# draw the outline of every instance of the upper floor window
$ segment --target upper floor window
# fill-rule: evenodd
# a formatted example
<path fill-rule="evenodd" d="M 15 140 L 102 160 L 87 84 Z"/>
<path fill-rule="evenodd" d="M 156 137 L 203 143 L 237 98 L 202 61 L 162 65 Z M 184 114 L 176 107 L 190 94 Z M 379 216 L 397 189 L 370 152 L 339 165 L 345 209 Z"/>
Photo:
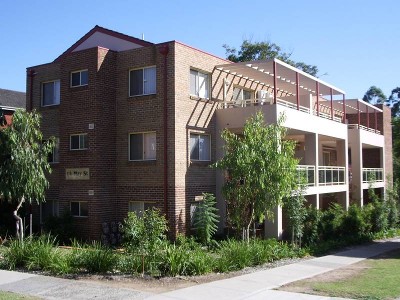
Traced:
<path fill-rule="evenodd" d="M 60 105 L 60 80 L 53 80 L 55 81 L 51 81 L 42 83 L 42 106 Z"/>
<path fill-rule="evenodd" d="M 77 71 L 71 72 L 71 87 L 75 87 L 87 85 L 88 83 L 88 70 L 81 70 Z"/>
<path fill-rule="evenodd" d="M 88 138 L 86 133 L 84 134 L 75 134 L 70 136 L 70 150 L 84 150 L 88 148 Z"/>
<path fill-rule="evenodd" d="M 148 132 L 146 133 L 137 133 L 129 135 L 129 160 L 133 161 L 140 160 L 156 160 L 156 132 Z"/>
<path fill-rule="evenodd" d="M 191 160 L 202 161 L 210 161 L 211 159 L 210 139 L 210 135 L 200 134 L 190 134 L 190 158 Z"/>
<path fill-rule="evenodd" d="M 139 69 L 131 70 L 129 74 L 129 96 L 145 95 L 154 94 L 156 93 L 156 67 L 155 66 L 151 67 L 143 68 Z"/>
<path fill-rule="evenodd" d="M 49 153 L 48 158 L 48 162 L 51 163 L 58 163 L 59 161 L 59 138 L 55 138 L 55 142 L 54 147 L 51 153 Z"/>
<path fill-rule="evenodd" d="M 241 102 L 255 98 L 254 97 L 254 92 L 249 90 L 244 89 L 239 87 L 234 87 L 233 92 L 233 101 L 236 102 Z"/>
<path fill-rule="evenodd" d="M 130 201 L 129 204 L 128 211 L 134 213 L 139 217 L 143 216 L 143 212 L 155 206 L 153 202 L 135 201 Z"/>
<path fill-rule="evenodd" d="M 190 70 L 190 94 L 201 98 L 209 98 L 209 75 L 196 70 Z"/>

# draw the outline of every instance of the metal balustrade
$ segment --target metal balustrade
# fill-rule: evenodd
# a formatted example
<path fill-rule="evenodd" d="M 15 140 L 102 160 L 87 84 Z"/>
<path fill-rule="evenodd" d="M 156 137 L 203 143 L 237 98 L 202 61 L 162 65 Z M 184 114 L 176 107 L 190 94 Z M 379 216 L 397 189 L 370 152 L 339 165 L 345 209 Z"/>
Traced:
<path fill-rule="evenodd" d="M 345 184 L 345 167 L 327 166 L 319 166 L 318 169 L 318 178 L 319 180 L 318 185 L 321 186 L 334 185 L 338 185 Z"/>
<path fill-rule="evenodd" d="M 378 134 L 382 134 L 381 133 L 379 130 L 372 129 L 374 128 L 369 128 L 365 126 L 356 124 L 349 124 L 348 127 L 350 129 L 359 129 L 367 131 Z"/>
<path fill-rule="evenodd" d="M 315 186 L 315 166 L 313 165 L 299 165 L 297 166 L 298 176 L 298 182 L 301 183 L 302 183 L 304 179 L 305 182 L 304 183 L 308 186 Z"/>
<path fill-rule="evenodd" d="M 383 181 L 384 177 L 383 176 L 383 168 L 364 168 L 362 169 L 363 175 L 363 183 L 384 182 Z"/>

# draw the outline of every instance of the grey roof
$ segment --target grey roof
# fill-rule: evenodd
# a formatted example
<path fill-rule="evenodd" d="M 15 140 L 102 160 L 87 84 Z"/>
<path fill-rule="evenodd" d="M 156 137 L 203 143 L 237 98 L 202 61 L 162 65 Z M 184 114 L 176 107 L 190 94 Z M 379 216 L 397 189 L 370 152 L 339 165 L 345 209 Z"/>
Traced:
<path fill-rule="evenodd" d="M 26 93 L 22 92 L 4 89 L 0 89 L 0 106 L 4 106 L 18 108 L 26 108 Z"/>

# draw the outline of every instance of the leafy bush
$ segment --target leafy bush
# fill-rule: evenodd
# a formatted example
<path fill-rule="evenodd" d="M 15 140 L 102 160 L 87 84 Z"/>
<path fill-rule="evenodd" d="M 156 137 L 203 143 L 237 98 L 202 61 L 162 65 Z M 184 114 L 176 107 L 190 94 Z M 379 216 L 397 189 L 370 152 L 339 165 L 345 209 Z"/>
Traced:
<path fill-rule="evenodd" d="M 303 240 L 306 245 L 312 245 L 316 243 L 320 240 L 319 229 L 321 221 L 322 213 L 321 211 L 316 208 L 312 206 L 311 206 L 306 209 L 306 214 L 304 222 L 304 229 Z"/>
<path fill-rule="evenodd" d="M 364 217 L 363 210 L 362 208 L 356 205 L 351 205 L 348 210 L 348 211 L 344 216 L 342 222 L 343 222 L 341 226 L 343 235 L 349 236 L 350 235 L 354 235 L 358 237 L 360 237 L 368 233 L 370 228 L 369 224 L 366 222 L 366 218 Z"/>
<path fill-rule="evenodd" d="M 90 245 L 80 245 L 75 241 L 73 244 L 73 248 L 70 260 L 72 264 L 71 268 L 78 270 L 85 270 L 90 273 L 104 273 L 113 271 L 113 270 L 117 264 L 118 258 L 116 254 L 109 248 L 105 247 L 98 242 L 94 242 Z"/>
<path fill-rule="evenodd" d="M 56 239 L 60 244 L 67 245 L 71 243 L 71 239 L 75 238 L 75 232 L 73 226 L 73 219 L 70 213 L 66 213 L 61 216 L 50 216 L 46 218 L 44 225 L 44 230 L 51 235 L 56 237 Z"/>
<path fill-rule="evenodd" d="M 122 231 L 124 239 L 124 244 L 127 250 L 132 253 L 140 253 L 144 254 L 149 253 L 154 253 L 162 245 L 166 238 L 167 222 L 165 218 L 158 209 L 153 208 L 144 211 L 142 216 L 138 216 L 134 213 L 130 212 L 122 225 Z"/>
<path fill-rule="evenodd" d="M 342 224 L 346 213 L 342 206 L 336 203 L 332 203 L 329 209 L 323 212 L 320 223 L 320 229 L 321 237 L 325 240 L 335 238 L 340 238 L 343 233 L 343 228 Z"/>
<path fill-rule="evenodd" d="M 219 222 L 218 209 L 214 206 L 216 206 L 216 201 L 214 195 L 207 193 L 203 193 L 204 199 L 198 205 L 194 213 L 194 226 L 197 235 L 200 241 L 204 244 L 209 244 L 213 236 L 216 232 L 218 228 L 217 223 Z"/>

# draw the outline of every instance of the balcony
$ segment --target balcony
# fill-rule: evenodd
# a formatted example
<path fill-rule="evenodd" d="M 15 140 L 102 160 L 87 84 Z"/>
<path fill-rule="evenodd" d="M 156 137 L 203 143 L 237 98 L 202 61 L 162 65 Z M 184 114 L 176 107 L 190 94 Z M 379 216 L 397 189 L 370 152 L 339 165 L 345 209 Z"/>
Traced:
<path fill-rule="evenodd" d="M 327 166 L 319 166 L 318 168 L 319 180 L 318 185 L 320 186 L 337 185 L 341 185 L 345 184 L 345 167 Z"/>
<path fill-rule="evenodd" d="M 380 134 L 382 133 L 378 130 L 371 128 L 361 125 L 355 124 L 348 124 L 348 128 L 351 129 L 358 129 L 374 133 L 379 134 Z"/>
<path fill-rule="evenodd" d="M 383 172 L 383 168 L 364 168 L 362 169 L 363 177 L 363 183 L 369 183 L 382 182 L 384 181 Z"/>
<path fill-rule="evenodd" d="M 305 185 L 310 187 L 315 186 L 315 166 L 311 165 L 299 165 L 297 166 L 298 176 L 298 180 L 299 184 L 303 182 L 303 180 Z"/>

